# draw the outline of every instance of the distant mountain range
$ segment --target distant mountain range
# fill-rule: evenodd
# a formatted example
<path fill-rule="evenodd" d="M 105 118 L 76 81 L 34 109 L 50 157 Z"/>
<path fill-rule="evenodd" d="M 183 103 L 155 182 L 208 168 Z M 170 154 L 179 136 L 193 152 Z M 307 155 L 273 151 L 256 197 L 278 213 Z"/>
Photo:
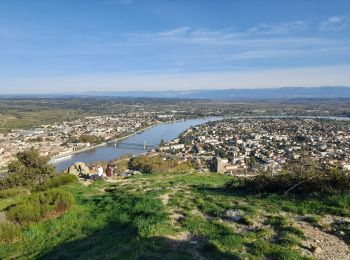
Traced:
<path fill-rule="evenodd" d="M 88 92 L 83 94 L 94 96 L 106 96 L 129 97 L 165 98 L 192 99 L 205 99 L 228 100 L 266 99 L 286 99 L 309 98 L 350 98 L 350 87 L 286 87 L 282 88 L 249 89 L 220 89 L 216 90 L 212 89 L 208 90 L 191 90 L 185 91 L 181 90 L 165 91 L 135 91 L 101 92 Z"/>
<path fill-rule="evenodd" d="M 339 87 L 336 86 L 332 87 L 291 87 L 275 88 L 253 89 L 227 89 L 191 90 L 186 91 L 182 90 L 160 91 L 126 91 L 104 92 L 86 92 L 76 93 L 44 94 L 30 94 L 22 95 L 18 94 L 8 95 L 0 95 L 0 97 L 33 97 L 31 98 L 40 97 L 48 98 L 59 97 L 85 97 L 92 96 L 140 98 L 161 98 L 194 99 L 204 99 L 227 100 L 249 100 L 257 99 L 261 100 L 268 99 L 307 99 L 350 98 L 350 87 Z"/>

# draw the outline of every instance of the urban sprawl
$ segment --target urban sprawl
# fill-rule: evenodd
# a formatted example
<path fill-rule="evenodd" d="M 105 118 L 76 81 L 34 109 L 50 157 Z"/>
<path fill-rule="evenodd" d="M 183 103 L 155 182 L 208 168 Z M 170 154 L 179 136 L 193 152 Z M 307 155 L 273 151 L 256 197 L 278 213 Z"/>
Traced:
<path fill-rule="evenodd" d="M 162 155 L 164 159 L 176 157 L 184 161 L 192 161 L 198 171 L 212 171 L 231 174 L 245 174 L 257 172 L 280 172 L 286 163 L 306 157 L 311 160 L 326 166 L 339 167 L 350 171 L 350 123 L 346 121 L 339 121 L 322 119 L 292 118 L 243 118 L 218 120 L 190 128 L 173 141 L 161 145 L 148 153 Z M 43 155 L 48 155 L 52 157 L 61 157 L 79 151 L 90 148 L 97 144 L 127 136 L 158 123 L 174 119 L 171 115 L 156 115 L 148 113 L 134 113 L 123 115 L 97 116 L 86 117 L 67 122 L 44 125 L 31 130 L 14 130 L 5 134 L 0 134 L 0 167 L 4 168 L 14 157 L 17 152 L 33 147 L 37 148 Z"/>

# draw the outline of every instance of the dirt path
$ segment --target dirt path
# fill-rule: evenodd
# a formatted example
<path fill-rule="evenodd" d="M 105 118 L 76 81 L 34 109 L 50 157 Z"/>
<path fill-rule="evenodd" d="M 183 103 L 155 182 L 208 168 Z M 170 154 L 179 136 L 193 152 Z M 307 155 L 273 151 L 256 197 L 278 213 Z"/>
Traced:
<path fill-rule="evenodd" d="M 350 249 L 348 245 L 342 240 L 335 236 L 322 231 L 319 228 L 311 226 L 310 224 L 302 221 L 296 221 L 294 224 L 302 230 L 307 238 L 307 242 L 305 244 L 306 249 L 312 252 L 314 256 L 318 259 L 331 260 L 350 260 Z"/>

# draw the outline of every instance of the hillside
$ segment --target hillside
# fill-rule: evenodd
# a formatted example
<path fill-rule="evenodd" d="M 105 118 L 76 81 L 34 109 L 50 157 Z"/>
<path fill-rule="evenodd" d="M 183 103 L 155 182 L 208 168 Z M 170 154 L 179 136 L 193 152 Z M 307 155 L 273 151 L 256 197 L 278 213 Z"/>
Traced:
<path fill-rule="evenodd" d="M 217 174 L 157 174 L 141 175 L 130 178 L 119 178 L 106 181 L 86 182 L 82 181 L 61 186 L 57 189 L 72 193 L 77 203 L 64 214 L 25 226 L 17 237 L 13 241 L 0 243 L 0 258 L 73 259 L 229 259 L 241 258 L 256 259 L 298 259 L 302 258 L 337 259 L 345 259 L 350 255 L 349 246 L 350 240 L 349 233 L 350 219 L 343 216 L 349 216 L 350 193 L 330 196 L 321 200 L 316 198 L 304 199 L 275 195 L 261 195 L 224 188 L 225 183 L 232 181 L 233 177 Z M 0 211 L 7 209 L 30 195 L 19 195 L 14 197 L 0 199 Z M 0 222 L 6 222 L 6 215 L 1 212 Z"/>

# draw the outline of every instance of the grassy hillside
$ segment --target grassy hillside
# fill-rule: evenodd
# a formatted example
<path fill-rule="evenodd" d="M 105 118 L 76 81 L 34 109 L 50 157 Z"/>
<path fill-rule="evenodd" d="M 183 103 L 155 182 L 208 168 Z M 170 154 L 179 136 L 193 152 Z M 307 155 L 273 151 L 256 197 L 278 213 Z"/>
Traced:
<path fill-rule="evenodd" d="M 333 195 L 322 199 L 316 198 L 306 200 L 278 195 L 261 195 L 224 188 L 226 183 L 232 181 L 232 177 L 216 174 L 153 174 L 124 179 L 86 183 L 73 183 L 57 188 L 74 194 L 75 205 L 65 214 L 20 227 L 11 242 L 6 241 L 0 242 L 0 258 L 47 259 L 228 259 L 242 258 L 251 259 L 294 259 L 323 258 L 346 259 L 350 253 L 348 245 L 350 241 L 349 231 L 350 193 L 339 196 Z M 5 210 L 30 195 L 23 192 L 12 198 L 0 198 L 0 223 L 6 223 Z"/>

